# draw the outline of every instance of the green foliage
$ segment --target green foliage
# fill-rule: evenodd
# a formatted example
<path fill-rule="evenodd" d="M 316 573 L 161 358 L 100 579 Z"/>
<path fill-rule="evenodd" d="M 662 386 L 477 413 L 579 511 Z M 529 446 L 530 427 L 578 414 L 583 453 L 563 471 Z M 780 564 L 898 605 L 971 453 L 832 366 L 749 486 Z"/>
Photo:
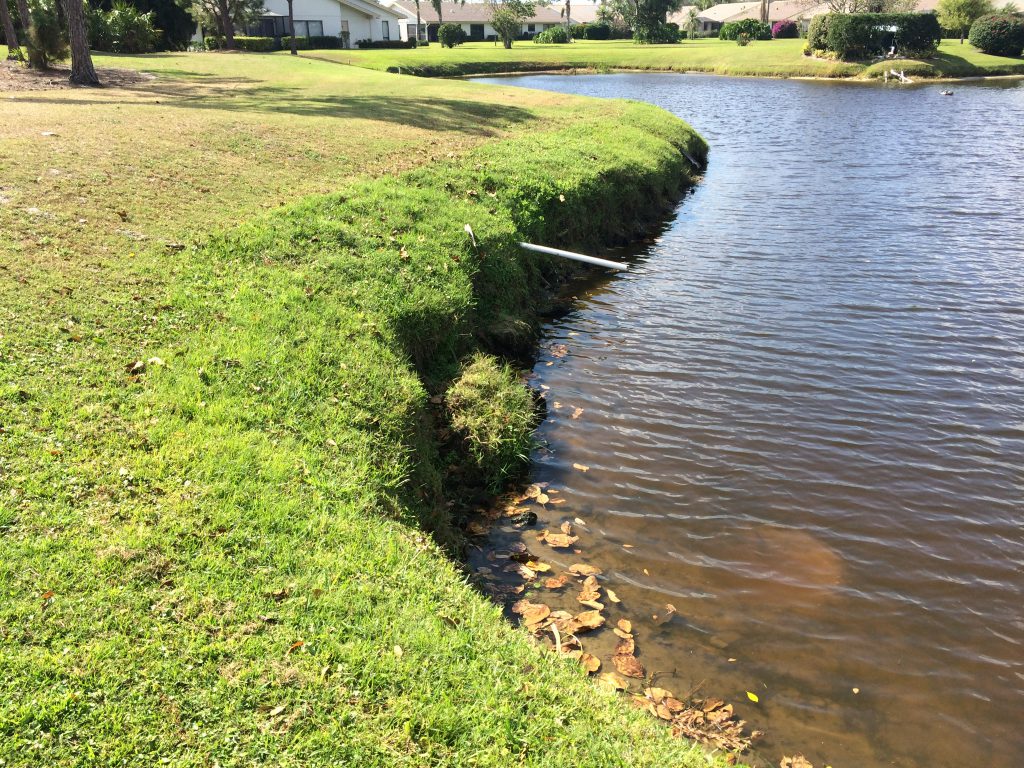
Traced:
<path fill-rule="evenodd" d="M 810 22 L 808 29 L 806 47 L 812 51 L 823 51 L 827 50 L 828 45 L 827 41 L 829 21 L 834 14 L 820 14 L 813 17 Z"/>
<path fill-rule="evenodd" d="M 252 52 L 270 52 L 278 49 L 275 39 L 271 37 L 234 35 L 234 41 L 237 49 Z M 224 46 L 223 38 L 210 35 L 205 40 L 205 45 L 207 50 L 217 50 Z"/>
<path fill-rule="evenodd" d="M 602 22 L 585 25 L 583 38 L 589 40 L 605 40 L 609 39 L 611 32 L 611 28 L 609 24 Z"/>
<path fill-rule="evenodd" d="M 572 24 L 570 28 L 570 32 L 571 36 L 575 39 L 585 39 L 587 24 Z"/>
<path fill-rule="evenodd" d="M 565 44 L 571 42 L 569 33 L 564 26 L 560 25 L 559 26 L 551 27 L 534 36 L 533 41 L 536 43 L 542 43 Z"/>
<path fill-rule="evenodd" d="M 183 6 L 181 0 L 128 0 L 128 3 L 140 13 L 150 13 L 151 23 L 157 34 L 154 44 L 155 50 L 186 50 L 196 27 L 196 22 L 189 13 L 187 1 Z M 111 11 L 116 3 L 114 0 L 90 0 L 86 8 L 95 11 Z M 109 48 L 101 48 L 98 50 L 112 50 Z M 90 40 L 94 39 L 90 33 Z"/>
<path fill-rule="evenodd" d="M 624 20 L 633 30 L 633 39 L 642 44 L 670 43 L 679 42 L 678 27 L 674 25 L 669 26 L 664 22 L 668 13 L 678 10 L 682 5 L 682 0 L 626 0 L 616 6 L 621 7 Z"/>
<path fill-rule="evenodd" d="M 191 0 L 189 10 L 193 19 L 210 34 L 217 36 L 224 36 L 224 27 L 221 13 L 220 0 Z M 225 0 L 228 12 L 228 19 L 234 28 L 241 28 L 256 21 L 263 12 L 263 0 Z"/>
<path fill-rule="evenodd" d="M 69 52 L 67 37 L 55 3 L 48 0 L 38 0 L 28 6 L 32 21 L 29 32 L 26 36 L 29 62 L 32 67 L 45 70 L 53 62 L 67 59 Z"/>
<path fill-rule="evenodd" d="M 1020 57 L 1024 48 L 1024 14 L 1013 14 L 999 13 L 984 16 L 975 21 L 970 29 L 969 40 L 972 45 L 985 53 L 993 55 Z"/>
<path fill-rule="evenodd" d="M 483 477 L 488 479 L 489 490 L 499 492 L 508 481 L 526 466 L 532 442 L 532 431 L 537 421 L 532 396 L 512 368 L 487 355 L 478 352 L 447 391 L 446 400 L 452 426 L 464 441 L 467 454 Z"/>
<path fill-rule="evenodd" d="M 88 30 L 90 45 L 95 50 L 134 54 L 152 52 L 161 36 L 153 26 L 153 14 L 140 12 L 136 7 L 125 2 L 116 2 L 108 13 L 98 9 L 90 8 L 87 14 Z"/>
<path fill-rule="evenodd" d="M 754 19 L 745 19 L 738 21 L 723 24 L 719 31 L 719 40 L 738 40 L 741 34 L 746 35 L 748 40 L 772 40 L 771 26 Z"/>
<path fill-rule="evenodd" d="M 437 32 L 438 40 L 442 47 L 448 48 L 452 48 L 463 43 L 466 39 L 466 35 L 461 25 L 446 23 L 440 25 Z"/>
<path fill-rule="evenodd" d="M 862 59 L 894 47 L 901 56 L 929 56 L 934 52 L 941 38 L 941 29 L 935 15 L 931 13 L 908 13 L 878 14 L 866 13 L 862 14 L 830 14 L 825 38 L 826 49 L 842 59 Z"/>
<path fill-rule="evenodd" d="M 511 49 L 514 40 L 520 36 L 523 23 L 535 13 L 535 4 L 526 0 L 488 0 L 490 11 L 491 25 L 506 49 Z"/>
<path fill-rule="evenodd" d="M 966 34 L 976 19 L 993 12 L 994 8 L 991 0 L 939 0 L 937 11 L 938 19 L 942 28 L 958 35 Z"/>

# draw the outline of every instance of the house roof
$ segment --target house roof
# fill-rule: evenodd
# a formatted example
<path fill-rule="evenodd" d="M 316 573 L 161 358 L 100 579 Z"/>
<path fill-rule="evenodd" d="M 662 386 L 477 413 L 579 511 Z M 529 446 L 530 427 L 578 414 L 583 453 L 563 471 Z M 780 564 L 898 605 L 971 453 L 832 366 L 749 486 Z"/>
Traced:
<path fill-rule="evenodd" d="M 491 19 L 490 4 L 477 2 L 466 2 L 464 5 L 456 2 L 441 2 L 442 21 L 454 23 L 488 23 Z M 558 10 L 538 5 L 534 15 L 525 21 L 529 23 L 543 23 L 556 24 L 563 21 Z M 437 23 L 439 19 L 436 11 L 431 2 L 420 2 L 420 17 L 423 23 Z M 394 10 L 403 9 L 403 14 L 415 18 L 416 14 L 415 3 L 411 0 L 397 0 L 393 4 Z"/>
<path fill-rule="evenodd" d="M 688 22 L 689 9 L 697 7 L 690 5 L 684 5 L 677 10 L 667 15 L 667 21 L 670 23 L 674 23 L 680 26 L 680 28 L 684 28 Z"/>
<path fill-rule="evenodd" d="M 570 18 L 573 23 L 580 24 L 588 24 L 597 22 L 597 15 L 601 5 L 600 3 L 580 3 L 572 2 L 570 8 Z"/>
<path fill-rule="evenodd" d="M 701 20 L 722 23 L 749 18 L 759 17 L 760 11 L 760 2 L 735 2 L 733 3 L 722 3 L 711 7 L 701 12 L 699 17 Z M 747 16 L 752 12 L 755 16 Z"/>

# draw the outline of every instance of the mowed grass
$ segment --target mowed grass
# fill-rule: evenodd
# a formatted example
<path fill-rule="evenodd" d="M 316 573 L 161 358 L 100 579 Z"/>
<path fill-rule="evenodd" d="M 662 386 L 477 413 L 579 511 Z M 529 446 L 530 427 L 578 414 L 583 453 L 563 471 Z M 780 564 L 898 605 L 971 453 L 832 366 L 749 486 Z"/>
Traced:
<path fill-rule="evenodd" d="M 5 94 L 0 141 L 0 411 L 0 763 L 7 766 L 288 766 L 705 765 L 705 755 L 532 644 L 471 587 L 422 526 L 444 530 L 446 503 L 459 491 L 436 454 L 430 396 L 470 360 L 474 377 L 486 376 L 487 359 L 472 355 L 480 331 L 529 312 L 531 295 L 552 270 L 550 262 L 522 257 L 513 242 L 526 234 L 570 244 L 626 234 L 637 218 L 677 192 L 687 173 L 679 147 L 701 156 L 705 146 L 684 124 L 653 108 L 454 82 L 424 81 L 286 56 L 178 54 L 98 59 L 98 64 L 153 71 L 157 79 L 130 88 Z M 461 230 L 467 221 L 477 230 L 476 247 Z"/>
<path fill-rule="evenodd" d="M 398 68 L 403 72 L 432 76 L 448 76 L 553 69 L 611 69 L 703 72 L 741 76 L 841 78 L 875 74 L 863 63 L 834 61 L 803 56 L 804 39 L 755 41 L 746 46 L 716 39 L 697 39 L 674 45 L 638 45 L 630 41 L 579 41 L 566 45 L 516 42 L 511 50 L 489 43 L 468 43 L 448 50 L 434 43 L 425 48 L 406 50 L 315 51 L 305 55 L 376 69 Z M 942 41 L 938 54 L 922 65 L 928 67 L 928 77 L 952 77 L 1024 74 L 1024 59 L 989 56 L 957 41 Z M 888 66 L 910 66 L 908 62 L 900 61 Z"/>

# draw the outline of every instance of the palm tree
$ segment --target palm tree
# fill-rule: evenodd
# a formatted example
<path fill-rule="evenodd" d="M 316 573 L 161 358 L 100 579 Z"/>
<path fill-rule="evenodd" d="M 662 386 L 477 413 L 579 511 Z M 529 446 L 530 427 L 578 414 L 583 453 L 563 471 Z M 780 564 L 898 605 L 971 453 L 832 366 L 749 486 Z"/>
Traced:
<path fill-rule="evenodd" d="M 695 7 L 691 7 L 688 12 L 686 19 L 688 38 L 693 40 L 699 24 L 699 10 Z"/>
<path fill-rule="evenodd" d="M 69 79 L 72 83 L 80 85 L 99 85 L 99 80 L 91 58 L 88 40 L 83 0 L 65 0 L 65 9 L 67 20 L 71 53 L 71 73 Z"/>
<path fill-rule="evenodd" d="M 294 27 L 293 0 L 287 0 L 288 14 L 288 25 L 290 33 L 290 51 L 291 55 L 297 56 L 297 45 Z"/>
<path fill-rule="evenodd" d="M 569 38 L 571 41 L 571 21 L 570 17 L 571 9 L 571 0 L 565 0 L 565 4 L 563 9 L 561 9 L 561 15 L 563 15 L 566 20 L 566 30 L 569 34 Z"/>

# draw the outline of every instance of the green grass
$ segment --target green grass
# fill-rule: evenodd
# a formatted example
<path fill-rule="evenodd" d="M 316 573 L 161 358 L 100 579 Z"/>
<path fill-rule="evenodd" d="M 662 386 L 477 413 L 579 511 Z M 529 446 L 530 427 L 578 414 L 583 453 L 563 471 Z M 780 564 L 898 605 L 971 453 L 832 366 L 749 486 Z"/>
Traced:
<path fill-rule="evenodd" d="M 475 354 L 482 343 L 503 339 L 510 320 L 530 321 L 540 283 L 557 278 L 558 266 L 515 248 L 517 237 L 584 245 L 624 238 L 681 189 L 690 172 L 678 149 L 701 155 L 704 143 L 683 123 L 654 108 L 453 82 L 416 80 L 286 56 L 172 55 L 99 59 L 98 65 L 146 69 L 158 79 L 127 89 L 8 93 L 0 133 L 0 404 L 0 764 L 7 766 L 284 766 L 705 765 L 705 755 L 532 644 L 478 593 L 423 529 L 451 540 L 447 502 L 457 500 L 462 484 L 435 434 L 444 414 L 429 401 L 464 369 L 463 387 L 486 388 L 496 364 Z M 492 418 L 465 396 L 473 426 Z M 528 401 L 501 395 L 513 416 Z M 464 223 L 472 223 L 479 245 L 469 244 Z"/>
<path fill-rule="evenodd" d="M 879 69 L 863 63 L 833 61 L 803 56 L 804 39 L 755 41 L 746 46 L 715 39 L 697 39 L 679 44 L 642 46 L 629 41 L 578 41 L 568 45 L 540 44 L 517 42 L 510 51 L 490 43 L 469 43 L 449 50 L 435 44 L 414 50 L 315 51 L 305 55 L 379 70 L 398 69 L 405 73 L 433 76 L 450 76 L 507 72 L 569 69 L 693 71 L 742 76 L 840 78 L 878 75 Z M 947 40 L 942 42 L 937 56 L 922 65 L 920 76 L 941 77 L 1024 74 L 1024 59 L 984 55 L 968 44 Z M 910 68 L 909 61 L 897 61 L 885 65 Z"/>

